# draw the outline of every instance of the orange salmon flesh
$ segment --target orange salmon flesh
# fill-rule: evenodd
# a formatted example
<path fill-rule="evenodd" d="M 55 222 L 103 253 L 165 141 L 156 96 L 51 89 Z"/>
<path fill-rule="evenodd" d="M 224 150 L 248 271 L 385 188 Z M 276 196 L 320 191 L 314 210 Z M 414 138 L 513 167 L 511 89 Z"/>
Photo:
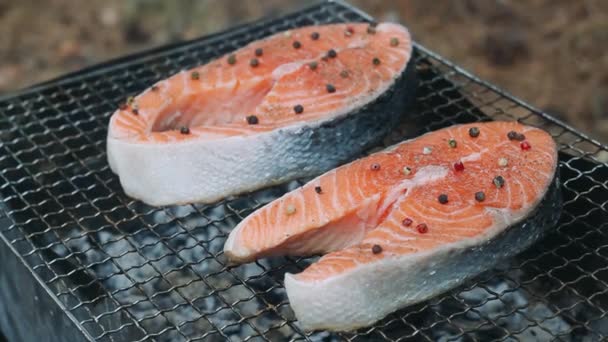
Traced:
<path fill-rule="evenodd" d="M 225 244 L 224 253 L 232 263 L 242 263 L 269 256 L 288 255 L 304 256 L 322 254 L 320 259 L 298 274 L 285 274 L 285 285 L 292 308 L 304 329 L 348 330 L 371 324 L 394 310 L 425 299 L 460 283 L 465 279 L 490 267 L 496 262 L 521 250 L 539 238 L 543 231 L 554 224 L 559 216 L 559 201 L 551 199 L 542 205 L 541 213 L 532 214 L 556 182 L 557 150 L 552 137 L 542 130 L 512 122 L 490 122 L 454 126 L 426 134 L 330 171 L 263 207 L 244 219 L 230 234 Z"/>
<path fill-rule="evenodd" d="M 279 33 L 257 41 L 208 63 L 176 74 L 159 82 L 127 101 L 110 118 L 107 141 L 108 161 L 112 170 L 116 173 L 126 194 L 151 205 L 166 205 L 192 203 L 212 203 L 232 195 L 240 194 L 301 177 L 315 176 L 350 160 L 387 135 L 414 97 L 415 73 L 411 65 L 412 41 L 406 28 L 398 24 L 382 23 L 374 27 L 364 23 L 352 23 L 305 27 Z"/>
<path fill-rule="evenodd" d="M 556 163 L 555 143 L 544 131 L 509 122 L 494 122 L 481 124 L 457 126 L 428 134 L 328 172 L 296 190 L 265 206 L 239 224 L 228 239 L 226 254 L 234 262 L 248 262 L 260 257 L 285 254 L 300 255 L 322 254 L 355 246 L 327 256 L 323 261 L 312 266 L 299 276 L 313 279 L 326 277 L 329 265 L 341 270 L 393 254 L 416 253 L 483 233 L 494 224 L 494 210 L 505 210 L 513 212 L 527 208 L 539 201 L 552 178 Z M 507 135 L 509 131 L 520 132 L 525 135 L 525 142 L 532 147 L 524 151 L 521 146 L 524 141 L 510 140 Z M 481 132 L 475 139 L 469 135 L 469 128 L 476 126 Z M 374 244 L 380 245 L 384 253 L 376 255 L 370 252 Z M 504 187 L 497 187 L 493 181 L 498 175 L 504 179 Z M 422 223 L 429 230 L 422 235 L 416 227 Z M 475 197 L 476 192 L 483 192 L 484 200 L 480 202 Z M 443 204 L 438 200 L 440 195 L 447 195 L 447 203 Z M 459 161 L 465 170 L 457 171 Z M 411 220 L 411 224 L 403 225 L 405 219 Z M 451 138 L 457 147 L 449 146 Z"/>
<path fill-rule="evenodd" d="M 208 64 L 177 74 L 154 85 L 114 114 L 111 120 L 111 135 L 143 143 L 165 143 L 203 138 L 208 139 L 260 133 L 301 122 L 324 118 L 358 102 L 362 96 L 375 91 L 398 75 L 409 58 L 411 51 L 411 38 L 402 26 L 382 23 L 372 34 L 368 33 L 368 24 L 354 23 L 307 27 L 280 33 L 247 46 Z M 190 134 L 181 134 L 182 127 L 188 127 Z"/>

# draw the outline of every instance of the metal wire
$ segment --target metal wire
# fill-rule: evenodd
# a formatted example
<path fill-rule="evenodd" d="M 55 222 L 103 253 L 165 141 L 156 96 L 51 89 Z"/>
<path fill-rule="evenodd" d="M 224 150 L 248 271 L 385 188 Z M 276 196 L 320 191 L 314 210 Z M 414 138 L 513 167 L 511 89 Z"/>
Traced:
<path fill-rule="evenodd" d="M 420 81 L 416 107 L 385 144 L 389 144 L 411 135 L 416 126 L 432 130 L 456 123 L 495 119 L 515 119 L 548 130 L 560 144 L 560 163 L 565 206 L 561 222 L 548 237 L 519 256 L 456 289 L 424 303 L 396 312 L 372 327 L 346 334 L 304 333 L 299 328 L 287 301 L 282 281 L 285 272 L 298 272 L 315 259 L 275 258 L 237 267 L 227 267 L 221 249 L 229 231 L 249 213 L 305 181 L 298 181 L 214 204 L 153 208 L 125 196 L 106 162 L 105 140 L 108 118 L 121 100 L 176 72 L 206 62 L 255 39 L 293 27 L 332 22 L 370 20 L 367 15 L 343 3 L 327 2 L 277 20 L 261 21 L 176 47 L 172 47 L 44 85 L 0 100 L 0 190 L 6 209 L 2 214 L 13 223 L 0 231 L 93 339 L 100 341 L 130 340 L 187 341 L 210 340 L 385 340 L 389 341 L 428 340 L 504 341 L 509 340 L 602 340 L 608 337 L 608 163 L 607 147 L 464 71 L 417 44 L 415 60 Z"/>

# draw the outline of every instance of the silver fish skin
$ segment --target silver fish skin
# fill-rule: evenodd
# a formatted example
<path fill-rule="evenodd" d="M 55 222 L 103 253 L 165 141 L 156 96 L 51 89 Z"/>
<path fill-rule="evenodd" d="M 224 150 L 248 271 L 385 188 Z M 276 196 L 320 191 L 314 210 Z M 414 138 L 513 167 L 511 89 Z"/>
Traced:
<path fill-rule="evenodd" d="M 333 281 L 321 286 L 309 286 L 294 279 L 291 274 L 286 274 L 285 285 L 291 306 L 297 316 L 299 325 L 305 330 L 349 331 L 371 325 L 394 311 L 426 300 L 460 285 L 467 280 L 522 252 L 539 240 L 552 228 L 557 224 L 561 213 L 562 205 L 558 168 L 555 175 L 543 198 L 537 206 L 525 216 L 501 229 L 495 229 L 493 234 L 454 243 L 437 250 L 393 260 L 378 267 L 374 271 L 377 277 L 369 277 L 367 273 L 361 272 L 362 279 L 356 279 L 357 275 L 351 275 L 348 282 L 351 286 L 345 287 L 344 281 Z"/>
<path fill-rule="evenodd" d="M 107 143 L 108 160 L 112 170 L 120 176 L 120 182 L 127 195 L 154 206 L 193 203 L 213 203 L 226 197 L 252 191 L 298 178 L 315 176 L 351 160 L 378 143 L 392 131 L 407 112 L 414 100 L 417 83 L 415 68 L 411 60 L 403 72 L 395 78 L 393 84 L 384 92 L 365 105 L 350 112 L 325 120 L 303 123 L 249 136 L 239 136 L 207 141 L 186 147 L 182 144 L 169 144 L 144 146 L 108 136 Z M 153 153 L 145 150 L 154 149 Z"/>

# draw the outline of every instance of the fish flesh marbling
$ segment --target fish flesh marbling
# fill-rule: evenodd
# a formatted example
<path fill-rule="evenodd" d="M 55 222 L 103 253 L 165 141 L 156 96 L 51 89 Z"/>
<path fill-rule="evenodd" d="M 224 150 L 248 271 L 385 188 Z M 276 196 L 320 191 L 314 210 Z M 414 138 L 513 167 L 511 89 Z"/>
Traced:
<path fill-rule="evenodd" d="M 551 136 L 542 130 L 512 122 L 490 122 L 454 126 L 426 134 L 330 171 L 263 207 L 244 219 L 229 235 L 223 251 L 232 263 L 248 262 L 265 256 L 326 254 L 299 274 L 285 274 L 285 285 L 291 305 L 303 329 L 349 330 L 370 325 L 395 310 L 422 301 L 449 289 L 528 247 L 558 220 L 561 208 L 556 145 Z"/>
<path fill-rule="evenodd" d="M 250 191 L 296 178 L 317 175 L 350 160 L 383 138 L 395 125 L 413 98 L 415 87 L 415 72 L 411 62 L 412 42 L 407 29 L 397 24 L 348 23 L 305 27 L 279 33 L 257 41 L 207 64 L 177 74 L 152 86 L 120 107 L 110 118 L 107 146 L 108 162 L 117 175 L 126 194 L 152 205 L 164 205 L 197 202 L 210 203 L 228 196 Z"/>

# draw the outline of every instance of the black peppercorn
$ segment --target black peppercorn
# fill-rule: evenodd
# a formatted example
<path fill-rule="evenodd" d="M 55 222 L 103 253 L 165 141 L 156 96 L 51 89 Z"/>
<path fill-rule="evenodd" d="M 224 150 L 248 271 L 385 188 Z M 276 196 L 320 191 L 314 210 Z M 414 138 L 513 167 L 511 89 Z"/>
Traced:
<path fill-rule="evenodd" d="M 303 113 L 304 109 L 303 106 L 298 104 L 299 105 L 294 106 L 294 108 L 293 109 L 296 114 L 300 114 Z"/>
<path fill-rule="evenodd" d="M 378 254 L 382 252 L 382 247 L 379 245 L 376 244 L 372 246 L 372 253 L 374 254 Z"/>
<path fill-rule="evenodd" d="M 257 116 L 253 115 L 246 117 L 247 123 L 251 125 L 254 125 L 259 123 L 259 120 Z"/>
<path fill-rule="evenodd" d="M 480 133 L 480 131 L 478 127 L 471 127 L 469 130 L 469 135 L 472 137 L 478 137 Z"/>

